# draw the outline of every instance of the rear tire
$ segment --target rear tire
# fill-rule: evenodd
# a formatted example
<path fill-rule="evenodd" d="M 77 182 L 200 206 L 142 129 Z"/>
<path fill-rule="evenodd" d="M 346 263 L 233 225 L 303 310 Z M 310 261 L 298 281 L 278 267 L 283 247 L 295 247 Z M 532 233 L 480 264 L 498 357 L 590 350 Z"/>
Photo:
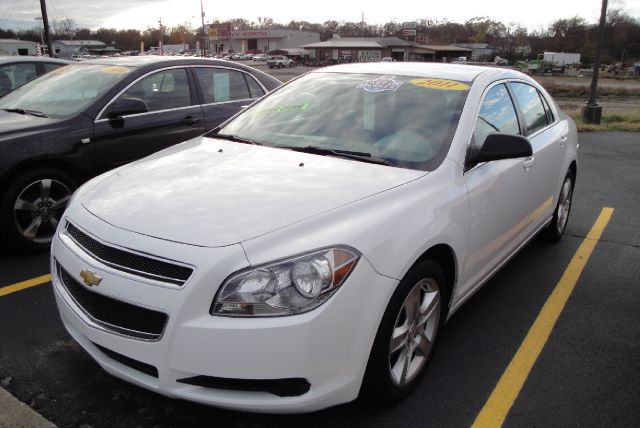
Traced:
<path fill-rule="evenodd" d="M 564 180 L 552 219 L 548 226 L 544 229 L 542 234 L 543 238 L 550 242 L 556 242 L 561 239 L 566 229 L 571 208 L 575 177 L 573 172 L 569 170 Z"/>
<path fill-rule="evenodd" d="M 434 260 L 425 260 L 412 267 L 396 289 L 386 309 L 377 333 L 369 359 L 362 389 L 363 394 L 374 401 L 395 402 L 407 396 L 416 387 L 424 373 L 433 353 L 439 328 L 445 320 L 448 295 L 446 280 L 441 267 Z"/>
<path fill-rule="evenodd" d="M 0 230 L 4 241 L 11 247 L 31 251 L 43 251 L 48 249 L 71 195 L 77 186 L 76 182 L 69 174 L 54 168 L 43 167 L 24 172 L 13 178 L 9 184 L 0 202 Z"/>

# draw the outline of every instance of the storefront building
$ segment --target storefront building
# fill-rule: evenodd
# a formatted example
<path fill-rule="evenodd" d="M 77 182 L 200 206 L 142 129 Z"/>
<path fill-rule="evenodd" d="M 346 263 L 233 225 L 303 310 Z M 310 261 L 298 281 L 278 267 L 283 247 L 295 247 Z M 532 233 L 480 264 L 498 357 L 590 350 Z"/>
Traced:
<path fill-rule="evenodd" d="M 223 51 L 239 53 L 261 53 L 290 48 L 298 48 L 304 45 L 321 41 L 319 33 L 285 30 L 246 30 L 244 31 L 232 31 L 226 36 L 221 36 L 212 38 L 212 45 L 221 44 Z"/>

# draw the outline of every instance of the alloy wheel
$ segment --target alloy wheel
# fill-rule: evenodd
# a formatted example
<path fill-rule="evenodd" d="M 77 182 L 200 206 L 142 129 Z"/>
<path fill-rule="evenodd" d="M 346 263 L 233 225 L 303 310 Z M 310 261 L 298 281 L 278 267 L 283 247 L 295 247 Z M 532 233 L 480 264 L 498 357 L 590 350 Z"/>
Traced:
<path fill-rule="evenodd" d="M 557 230 L 559 234 L 563 233 L 567 223 L 572 199 L 572 183 L 571 179 L 567 177 L 563 185 L 558 205 L 557 218 Z"/>
<path fill-rule="evenodd" d="M 13 206 L 13 214 L 15 225 L 19 233 L 27 240 L 37 244 L 43 244 L 50 243 L 60 220 L 71 196 L 72 192 L 67 185 L 60 181 L 52 179 L 41 179 L 31 183 L 20 192 Z"/>
<path fill-rule="evenodd" d="M 409 383 L 421 370 L 426 363 L 433 346 L 440 319 L 441 303 L 441 293 L 436 280 L 429 278 L 424 278 L 414 285 L 405 300 L 396 318 L 390 341 L 388 360 L 391 378 L 395 385 L 401 387 Z"/>

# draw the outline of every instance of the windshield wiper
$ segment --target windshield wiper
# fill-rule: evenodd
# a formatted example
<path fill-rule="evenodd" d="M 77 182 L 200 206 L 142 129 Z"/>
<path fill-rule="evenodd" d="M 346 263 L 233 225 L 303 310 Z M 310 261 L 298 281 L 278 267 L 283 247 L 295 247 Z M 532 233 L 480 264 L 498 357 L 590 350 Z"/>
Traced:
<path fill-rule="evenodd" d="M 218 138 L 241 143 L 256 145 L 263 145 L 260 142 L 235 135 L 231 134 L 209 134 L 208 137 L 213 138 Z"/>
<path fill-rule="evenodd" d="M 381 158 L 373 157 L 371 153 L 345 150 L 339 149 L 328 149 L 315 146 L 295 147 L 297 146 L 277 146 L 277 147 L 306 153 L 331 156 L 347 158 L 364 162 L 384 165 L 391 166 L 392 164 L 385 159 Z"/>
<path fill-rule="evenodd" d="M 16 108 L 5 109 L 7 108 L 1 110 L 3 110 L 9 112 L 23 114 L 23 115 L 27 114 L 39 117 L 47 118 L 48 117 L 45 113 L 38 111 L 32 110 Z"/>

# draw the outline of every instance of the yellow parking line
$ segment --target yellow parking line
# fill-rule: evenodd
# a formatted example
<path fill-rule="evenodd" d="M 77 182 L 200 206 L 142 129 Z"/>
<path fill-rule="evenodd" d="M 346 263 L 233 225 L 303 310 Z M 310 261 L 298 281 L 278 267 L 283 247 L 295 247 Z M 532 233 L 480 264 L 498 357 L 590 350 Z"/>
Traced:
<path fill-rule="evenodd" d="M 474 428 L 501 427 L 506 417 L 522 388 L 531 370 L 547 341 L 582 272 L 613 213 L 613 208 L 603 208 L 598 218 L 576 252 L 554 290 L 547 300 L 524 340 L 497 384 L 472 426 Z"/>
<path fill-rule="evenodd" d="M 47 274 L 42 276 L 11 285 L 0 288 L 0 297 L 32 287 L 50 282 L 51 280 L 51 274 Z"/>

